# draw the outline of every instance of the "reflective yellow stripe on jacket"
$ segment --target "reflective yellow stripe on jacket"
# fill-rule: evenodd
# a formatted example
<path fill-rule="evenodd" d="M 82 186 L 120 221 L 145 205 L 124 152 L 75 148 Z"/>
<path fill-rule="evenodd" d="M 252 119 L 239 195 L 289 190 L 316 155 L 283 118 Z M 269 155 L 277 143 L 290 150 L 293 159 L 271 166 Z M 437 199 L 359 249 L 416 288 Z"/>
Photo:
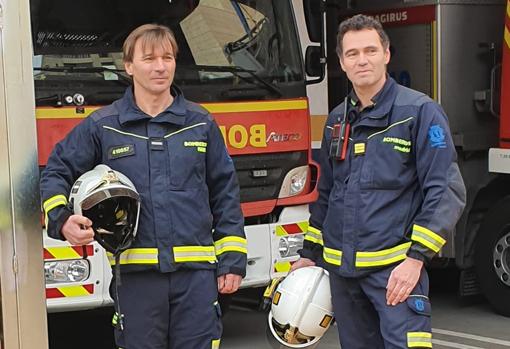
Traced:
<path fill-rule="evenodd" d="M 134 248 L 125 250 L 120 256 L 120 265 L 133 264 L 158 264 L 158 252 L 157 248 Z M 111 253 L 107 252 L 107 255 L 110 265 L 115 265 L 115 258 Z"/>
<path fill-rule="evenodd" d="M 413 226 L 413 230 L 411 238 L 414 241 L 418 242 L 423 245 L 435 252 L 438 253 L 446 241 L 442 237 L 430 230 L 424 227 L 415 224 Z"/>
<path fill-rule="evenodd" d="M 65 206 L 67 203 L 67 199 L 65 195 L 60 194 L 49 198 L 49 199 L 45 200 L 43 204 L 43 208 L 45 215 L 45 225 L 47 228 L 48 224 L 48 213 L 53 209 L 56 207 L 61 206 Z"/>
<path fill-rule="evenodd" d="M 396 246 L 392 248 L 378 251 L 368 252 L 357 252 L 356 256 L 355 267 L 370 267 L 383 266 L 391 264 L 405 259 L 407 256 L 406 254 L 412 242 L 408 242 Z"/>
<path fill-rule="evenodd" d="M 432 334 L 428 332 L 408 332 L 407 335 L 408 347 L 411 348 L 432 348 Z"/>
<path fill-rule="evenodd" d="M 174 259 L 176 263 L 195 262 L 206 262 L 215 263 L 217 260 L 214 246 L 173 246 Z M 120 265 L 133 264 L 158 264 L 158 248 L 133 248 L 125 250 L 120 256 Z M 241 250 L 240 246 L 242 242 L 236 241 L 235 246 L 231 245 L 226 245 L 221 253 L 232 250 Z M 107 253 L 108 258 L 111 265 L 115 265 L 115 258 L 111 253 Z M 246 242 L 243 238 L 244 242 L 244 246 L 246 246 Z M 244 251 L 246 251 L 246 247 L 244 247 Z"/>
<path fill-rule="evenodd" d="M 228 236 L 214 242 L 215 253 L 217 257 L 218 256 L 226 252 L 238 252 L 247 254 L 247 243 L 246 239 L 241 237 L 235 236 Z"/>
<path fill-rule="evenodd" d="M 191 262 L 206 262 L 215 263 L 217 260 L 214 246 L 173 246 L 174 259 L 176 263 Z"/>
<path fill-rule="evenodd" d="M 333 249 L 332 248 L 324 247 L 323 250 L 323 258 L 326 262 L 334 265 L 339 266 L 341 265 L 342 253 L 342 251 Z"/>
<path fill-rule="evenodd" d="M 311 226 L 308 226 L 308 229 L 306 233 L 305 234 L 304 240 L 319 244 L 323 246 L 324 245 L 321 231 Z"/>

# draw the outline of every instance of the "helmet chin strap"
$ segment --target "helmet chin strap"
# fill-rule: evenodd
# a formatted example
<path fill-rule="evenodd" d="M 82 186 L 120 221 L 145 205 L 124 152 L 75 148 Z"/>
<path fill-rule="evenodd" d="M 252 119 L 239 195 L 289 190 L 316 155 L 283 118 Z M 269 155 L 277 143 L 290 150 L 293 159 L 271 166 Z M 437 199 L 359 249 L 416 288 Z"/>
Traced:
<path fill-rule="evenodd" d="M 115 233 L 102 228 L 98 228 L 96 231 L 98 232 L 96 233 L 110 235 L 114 235 Z"/>
<path fill-rule="evenodd" d="M 118 325 L 120 330 L 123 331 L 124 329 L 124 315 L 121 310 L 119 298 L 119 293 L 118 288 L 121 284 L 120 261 L 120 256 L 121 252 L 114 254 L 116 266 L 115 264 L 115 299 L 114 306 L 118 316 Z"/>
<path fill-rule="evenodd" d="M 127 229 L 129 233 L 122 234 L 124 238 L 118 245 L 114 248 L 103 239 L 99 237 L 101 235 L 108 235 L 112 236 L 116 233 L 110 231 L 103 228 L 99 228 L 95 229 L 96 235 L 100 235 L 95 239 L 100 240 L 100 244 L 108 251 L 112 253 L 115 259 L 115 266 L 114 270 L 115 276 L 115 294 L 114 307 L 117 314 L 117 323 L 116 325 L 122 332 L 124 328 L 124 314 L 122 313 L 119 298 L 119 286 L 121 286 L 120 258 L 122 252 L 130 246 L 132 242 L 133 234 L 129 232 L 130 228 L 126 224 L 123 228 L 124 233 Z"/>
<path fill-rule="evenodd" d="M 115 296 L 114 307 L 117 314 L 117 326 L 122 332 L 124 328 L 124 314 L 122 313 L 119 298 L 119 286 L 121 286 L 120 258 L 121 253 L 125 250 L 131 245 L 133 236 L 132 233 L 127 233 L 122 235 L 124 236 L 123 241 L 120 242 L 115 249 L 110 246 L 103 241 L 113 255 L 115 259 Z M 104 234 L 113 235 L 114 233 L 103 228 L 99 228 L 96 230 L 98 234 Z M 124 226 L 123 231 L 131 229 L 128 226 Z"/>

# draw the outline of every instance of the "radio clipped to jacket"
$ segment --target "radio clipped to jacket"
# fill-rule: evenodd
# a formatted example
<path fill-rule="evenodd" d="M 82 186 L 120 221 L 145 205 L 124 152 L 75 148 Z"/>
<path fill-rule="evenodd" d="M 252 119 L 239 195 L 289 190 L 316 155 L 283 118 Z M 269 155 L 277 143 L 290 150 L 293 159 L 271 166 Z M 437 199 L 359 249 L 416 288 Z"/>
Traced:
<path fill-rule="evenodd" d="M 337 159 L 335 160 L 341 161 L 345 160 L 347 154 L 348 146 L 350 131 L 351 127 L 349 117 L 347 117 L 348 111 L 348 99 L 346 96 L 344 103 L 344 112 L 343 116 L 342 121 L 333 125 L 332 139 L 331 141 L 329 153 L 330 158 Z"/>

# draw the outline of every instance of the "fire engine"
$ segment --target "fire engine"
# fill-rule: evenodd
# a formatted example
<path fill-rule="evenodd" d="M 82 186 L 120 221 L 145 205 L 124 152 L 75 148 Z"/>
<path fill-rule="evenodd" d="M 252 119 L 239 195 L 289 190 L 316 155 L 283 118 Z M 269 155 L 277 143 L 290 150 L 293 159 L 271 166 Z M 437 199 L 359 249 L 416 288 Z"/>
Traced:
<path fill-rule="evenodd" d="M 323 66 L 317 63 L 323 55 L 320 32 L 309 32 L 305 23 L 322 14 L 311 11 L 313 1 L 263 0 L 154 0 L 143 2 L 136 0 L 77 0 L 72 2 L 61 0 L 31 0 L 34 77 L 39 166 L 43 168 L 54 145 L 91 112 L 121 97 L 130 84 L 122 63 L 122 44 L 127 35 L 136 27 L 145 23 L 156 23 L 169 26 L 175 33 L 179 46 L 175 82 L 188 99 L 198 102 L 214 115 L 235 165 L 240 185 L 248 246 L 248 268 L 242 287 L 264 286 L 273 278 L 284 275 L 290 268 L 290 263 L 298 258 L 297 251 L 302 245 L 303 235 L 307 228 L 308 204 L 316 199 L 315 183 L 320 171 L 311 157 L 310 119 L 307 86 L 322 82 L 324 75 Z M 95 243 L 84 246 L 72 246 L 66 242 L 51 239 L 44 235 L 44 250 L 47 305 L 50 312 L 79 310 L 111 304 L 108 288 L 111 276 L 111 269 L 103 249 Z"/>
<path fill-rule="evenodd" d="M 362 0 L 352 1 L 330 0 L 322 4 L 328 8 L 326 12 L 328 95 L 330 109 L 341 102 L 349 88 L 346 78 L 341 71 L 335 51 L 337 26 L 343 18 L 359 13 L 375 16 L 382 23 L 390 38 L 391 61 L 388 66 L 388 73 L 401 84 L 426 93 L 441 104 L 449 118 L 450 127 L 458 154 L 458 160 L 467 189 L 468 201 L 463 215 L 440 255 L 431 265 L 439 266 L 454 260 L 460 271 L 459 291 L 461 295 L 471 295 L 482 291 L 497 312 L 510 317 L 510 30 L 510 1 L 503 0 L 409 1 L 376 1 Z M 312 128 L 322 128 L 324 118 L 312 119 Z"/>

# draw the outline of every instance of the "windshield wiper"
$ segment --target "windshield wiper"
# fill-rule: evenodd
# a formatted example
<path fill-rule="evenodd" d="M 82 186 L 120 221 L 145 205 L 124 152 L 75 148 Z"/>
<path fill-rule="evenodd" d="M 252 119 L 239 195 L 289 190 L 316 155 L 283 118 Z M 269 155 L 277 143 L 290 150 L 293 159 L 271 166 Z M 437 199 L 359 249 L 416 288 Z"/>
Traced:
<path fill-rule="evenodd" d="M 231 73 L 244 81 L 251 83 L 254 82 L 247 77 L 242 75 L 244 72 L 248 74 L 268 91 L 280 98 L 283 94 L 279 88 L 275 85 L 265 80 L 256 74 L 254 71 L 238 67 L 226 66 L 202 65 L 178 65 L 176 69 L 185 68 L 183 69 L 201 70 L 211 72 L 226 72 Z"/>
<path fill-rule="evenodd" d="M 118 81 L 122 83 L 127 86 L 131 86 L 132 82 L 131 79 L 120 73 L 125 73 L 125 71 L 120 69 L 114 69 L 106 67 L 82 67 L 68 66 L 66 67 L 34 67 L 33 69 L 34 71 L 49 72 L 59 72 L 82 73 L 101 73 L 110 72 L 115 74 L 119 79 L 117 80 L 111 80 L 114 81 Z"/>

